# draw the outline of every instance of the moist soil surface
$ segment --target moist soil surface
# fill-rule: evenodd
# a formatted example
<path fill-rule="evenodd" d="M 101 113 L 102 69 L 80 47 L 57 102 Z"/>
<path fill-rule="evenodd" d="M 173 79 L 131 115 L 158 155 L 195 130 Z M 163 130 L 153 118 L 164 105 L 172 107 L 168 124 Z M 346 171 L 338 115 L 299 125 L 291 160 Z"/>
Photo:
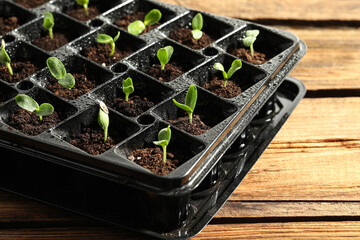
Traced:
<path fill-rule="evenodd" d="M 49 129 L 57 124 L 64 119 L 64 115 L 63 117 L 61 112 L 55 112 L 48 116 L 44 116 L 42 122 L 36 114 L 23 109 L 19 109 L 10 115 L 7 124 L 12 127 L 18 130 L 27 135 L 35 136 Z"/>
<path fill-rule="evenodd" d="M 251 54 L 250 49 L 241 48 L 239 49 L 232 49 L 228 52 L 231 54 L 237 57 L 255 65 L 259 65 L 264 63 L 268 61 L 269 60 L 266 55 L 266 54 L 254 51 L 254 57 L 251 56 Z"/>
<path fill-rule="evenodd" d="M 83 128 L 80 133 L 81 134 L 73 135 L 71 136 L 70 141 L 71 144 L 81 149 L 90 154 L 95 155 L 99 155 L 103 153 L 108 150 L 121 141 L 120 137 L 114 136 L 113 137 L 109 136 L 105 144 L 104 141 L 104 131 L 101 129 L 95 129 L 99 127 L 94 127 L 94 129 L 92 128 Z"/>
<path fill-rule="evenodd" d="M 72 74 L 75 79 L 75 86 L 71 89 L 70 90 L 65 88 L 59 84 L 57 80 L 54 77 L 47 86 L 47 90 L 48 89 L 53 92 L 59 96 L 69 100 L 74 100 L 84 94 L 85 94 L 90 91 L 97 86 L 96 81 L 96 76 L 88 74 L 86 69 L 85 66 L 84 66 L 81 72 L 77 73 L 72 73 Z"/>
<path fill-rule="evenodd" d="M 203 134 L 211 128 L 207 125 L 201 120 L 199 115 L 193 115 L 192 124 L 189 123 L 189 119 L 188 114 L 187 116 L 181 117 L 174 120 L 168 120 L 168 122 L 177 127 L 191 134 L 195 135 L 199 135 Z"/>
<path fill-rule="evenodd" d="M 0 17 L 0 35 L 3 35 L 8 32 L 20 26 L 19 23 L 19 19 L 17 17 L 13 16 L 12 17 L 6 18 Z"/>
<path fill-rule="evenodd" d="M 115 23 L 116 25 L 125 30 L 127 30 L 128 25 L 133 22 L 137 20 L 139 20 L 143 21 L 147 13 L 145 12 L 140 11 L 132 14 L 129 14 L 121 18 L 116 20 Z M 162 24 L 159 22 L 151 26 L 147 25 L 145 29 L 142 34 L 146 33 L 156 28 Z"/>
<path fill-rule="evenodd" d="M 145 97 L 135 96 L 137 95 L 133 96 L 129 95 L 129 100 L 127 103 L 124 98 L 118 97 L 120 98 L 115 98 L 111 101 L 107 101 L 107 105 L 119 112 L 127 116 L 131 117 L 135 117 L 141 114 L 149 109 L 155 105 L 152 101 Z"/>
<path fill-rule="evenodd" d="M 88 9 L 88 16 L 86 15 L 84 9 L 81 7 L 77 7 L 74 9 L 69 10 L 65 13 L 72 17 L 81 21 L 86 21 L 91 19 L 99 15 L 100 13 L 100 11 L 97 6 L 89 6 Z"/>
<path fill-rule="evenodd" d="M 15 0 L 15 2 L 27 8 L 35 8 L 49 1 L 50 0 Z"/>
<path fill-rule="evenodd" d="M 181 70 L 183 69 L 175 64 L 169 64 L 171 63 L 167 64 L 166 63 L 165 69 L 163 72 L 161 69 L 161 65 L 159 64 L 153 64 L 150 69 L 145 69 L 144 72 L 145 72 L 158 80 L 162 82 L 167 82 L 171 81 L 185 73 Z"/>
<path fill-rule="evenodd" d="M 59 33 L 53 33 L 53 39 L 50 39 L 49 33 L 45 36 L 35 40 L 33 42 L 35 45 L 47 51 L 51 51 L 55 50 L 68 43 L 69 42 L 67 37 L 65 34 Z"/>
<path fill-rule="evenodd" d="M 221 97 L 226 98 L 231 98 L 235 97 L 240 94 L 241 94 L 242 91 L 240 87 L 232 80 L 231 79 L 227 81 L 227 84 L 225 88 L 224 85 L 224 80 L 218 78 L 220 77 L 216 76 L 209 82 L 205 83 L 202 87 L 212 92 Z"/>
<path fill-rule="evenodd" d="M 116 47 L 114 55 L 110 57 L 111 47 L 109 44 L 101 44 L 97 43 L 96 45 L 88 48 L 84 50 L 82 54 L 86 57 L 102 65 L 104 64 L 108 66 L 114 64 L 124 58 L 130 55 L 133 51 L 129 46 L 122 46 L 124 45 L 123 43 L 120 49 Z"/>
<path fill-rule="evenodd" d="M 163 159 L 163 155 L 162 148 L 158 147 L 153 148 L 137 149 L 131 153 L 128 157 L 129 160 L 145 168 L 158 175 L 167 175 L 178 167 L 184 162 L 186 161 L 186 157 L 177 152 L 173 153 L 168 151 L 167 154 L 167 159 L 164 165 Z"/>
<path fill-rule="evenodd" d="M 15 60 L 11 62 L 11 66 L 13 70 L 13 75 L 10 75 L 8 68 L 4 65 L 0 65 L 0 79 L 10 83 L 14 83 L 18 82 L 35 73 L 40 69 L 29 61 L 20 62 Z"/>
<path fill-rule="evenodd" d="M 203 33 L 203 35 L 200 39 L 196 40 L 193 37 L 191 29 L 185 28 L 178 28 L 170 33 L 169 36 L 170 38 L 175 40 L 176 41 L 193 49 L 201 49 L 215 41 L 210 36 L 205 33 Z"/>

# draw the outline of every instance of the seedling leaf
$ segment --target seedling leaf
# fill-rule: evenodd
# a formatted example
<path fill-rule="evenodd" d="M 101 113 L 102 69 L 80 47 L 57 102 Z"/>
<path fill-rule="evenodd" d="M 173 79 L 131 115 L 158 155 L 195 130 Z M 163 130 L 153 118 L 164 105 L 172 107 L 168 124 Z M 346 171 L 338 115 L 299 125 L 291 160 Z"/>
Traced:
<path fill-rule="evenodd" d="M 192 30 L 192 34 L 194 39 L 196 40 L 200 39 L 203 35 L 203 32 L 199 30 Z"/>
<path fill-rule="evenodd" d="M 243 39 L 243 45 L 246 47 L 250 47 L 250 52 L 252 57 L 254 57 L 254 50 L 253 45 L 256 40 L 256 38 L 259 34 L 260 33 L 258 29 L 257 31 L 256 29 L 254 30 L 250 30 L 246 31 L 245 35 L 247 36 Z"/>
<path fill-rule="evenodd" d="M 162 18 L 162 13 L 157 9 L 153 9 L 148 13 L 147 14 L 144 19 L 144 25 L 146 26 L 151 25 L 149 26 L 156 24 L 159 20 L 160 22 L 161 16 Z"/>
<path fill-rule="evenodd" d="M 113 56 L 113 55 L 115 52 L 115 43 L 118 39 L 120 35 L 120 31 L 119 30 L 117 34 L 114 38 L 114 39 L 110 36 L 106 34 L 100 34 L 98 35 L 96 40 L 98 43 L 109 44 L 111 45 L 111 51 L 109 56 Z"/>
<path fill-rule="evenodd" d="M 221 71 L 223 75 L 224 79 L 224 86 L 225 88 L 228 80 L 229 79 L 230 79 L 235 72 L 239 70 L 242 66 L 242 64 L 241 60 L 237 59 L 233 61 L 230 69 L 226 72 L 222 64 L 220 63 L 215 63 L 213 66 L 214 69 L 217 70 Z"/>
<path fill-rule="evenodd" d="M 54 108 L 51 104 L 47 103 L 44 103 L 39 106 L 37 102 L 26 94 L 20 94 L 15 97 L 15 100 L 19 107 L 20 107 L 28 111 L 33 112 L 38 116 L 39 116 L 41 122 L 43 116 L 47 116 L 53 113 L 54 112 Z"/>
<path fill-rule="evenodd" d="M 64 87 L 68 89 L 72 89 L 75 85 L 75 80 L 72 74 L 68 73 L 63 78 L 59 80 L 58 79 L 58 83 Z"/>
<path fill-rule="evenodd" d="M 188 90 L 186 96 L 185 100 L 185 104 L 178 103 L 174 98 L 173 100 L 174 104 L 178 107 L 184 110 L 188 113 L 189 117 L 189 123 L 192 124 L 192 116 L 196 105 L 197 99 L 197 90 L 195 85 L 191 85 Z"/>
<path fill-rule="evenodd" d="M 5 42 L 2 38 L 1 43 L 0 60 L 0 64 L 1 64 L 5 65 L 8 69 L 10 74 L 13 75 L 13 71 L 11 65 L 11 60 L 5 49 Z"/>
<path fill-rule="evenodd" d="M 104 102 L 100 101 L 99 104 L 98 122 L 98 123 L 103 130 L 104 130 L 104 143 L 108 142 L 107 141 L 108 135 L 109 117 L 109 112 L 107 107 Z"/>
<path fill-rule="evenodd" d="M 136 21 L 135 21 L 130 24 L 129 23 L 128 29 L 127 29 L 129 33 L 136 35 L 140 35 L 145 29 L 146 27 L 144 23 L 142 21 L 138 20 Z"/>
<path fill-rule="evenodd" d="M 83 7 L 85 12 L 86 16 L 89 16 L 88 9 L 89 0 L 76 0 L 77 4 Z"/>
<path fill-rule="evenodd" d="M 170 142 L 171 138 L 171 130 L 169 125 L 167 128 L 161 129 L 159 133 L 158 134 L 158 141 L 153 141 L 154 144 L 162 147 L 163 149 L 163 160 L 164 164 L 166 163 L 167 147 Z"/>
<path fill-rule="evenodd" d="M 165 66 L 170 60 L 174 50 L 172 46 L 166 46 L 166 47 L 159 49 L 157 53 L 157 56 L 161 65 L 161 69 L 162 71 L 165 70 Z"/>
<path fill-rule="evenodd" d="M 255 37 L 255 38 L 259 35 L 260 31 L 256 29 L 254 30 L 250 30 L 246 31 L 245 35 L 247 36 L 245 37 Z"/>
<path fill-rule="evenodd" d="M 55 57 L 49 57 L 46 62 L 50 72 L 57 80 L 59 80 L 65 77 L 66 73 L 66 70 L 63 64 L 60 60 Z"/>
<path fill-rule="evenodd" d="M 127 103 L 129 95 L 134 92 L 134 88 L 133 83 L 131 78 L 130 77 L 128 78 L 127 79 L 123 81 L 122 85 L 123 89 L 123 91 L 125 94 L 125 100 Z"/>
<path fill-rule="evenodd" d="M 256 38 L 254 37 L 247 37 L 243 39 L 243 43 L 245 47 L 250 47 L 255 42 Z"/>
<path fill-rule="evenodd" d="M 199 13 L 195 15 L 195 16 L 192 20 L 192 29 L 193 27 L 192 34 L 194 39 L 196 40 L 200 39 L 203 35 L 203 32 L 201 31 L 203 27 L 203 17 L 201 13 Z"/>
<path fill-rule="evenodd" d="M 53 28 L 55 24 L 54 22 L 54 18 L 51 12 L 45 12 L 44 15 L 44 20 L 43 25 L 45 29 L 49 31 L 50 40 L 51 39 L 53 39 Z"/>

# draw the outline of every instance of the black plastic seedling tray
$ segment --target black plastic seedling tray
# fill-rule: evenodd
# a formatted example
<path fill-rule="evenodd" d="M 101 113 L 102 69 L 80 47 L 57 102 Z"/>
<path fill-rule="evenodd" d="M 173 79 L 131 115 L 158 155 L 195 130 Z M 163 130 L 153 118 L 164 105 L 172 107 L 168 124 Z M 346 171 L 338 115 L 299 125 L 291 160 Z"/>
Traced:
<path fill-rule="evenodd" d="M 83 23 L 65 14 L 69 9 L 76 8 L 75 0 L 54 0 L 33 9 L 25 9 L 12 1 L 2 0 L 0 4 L 1 17 L 18 16 L 21 26 L 0 37 L 7 41 L 7 50 L 11 58 L 33 61 L 40 70 L 32 75 L 16 83 L 5 82 L 0 75 L 0 90 L 6 98 L 0 105 L 0 140 L 3 151 L 11 155 L 10 161 L 3 161 L 2 174 L 0 184 L 3 188 L 52 204 L 159 237 L 172 236 L 182 238 L 190 237 L 200 230 L 230 195 L 230 189 L 239 183 L 285 121 L 278 118 L 287 118 L 304 93 L 304 87 L 294 79 L 284 79 L 306 52 L 306 45 L 293 34 L 253 23 L 204 13 L 204 31 L 217 41 L 199 50 L 192 49 L 169 38 L 169 33 L 178 27 L 189 27 L 192 17 L 198 12 L 179 7 L 147 0 L 111 1 L 90 1 L 101 6 L 99 15 Z M 168 121 L 179 116 L 181 112 L 172 102 L 173 98 L 183 103 L 189 84 L 195 84 L 198 89 L 198 101 L 195 113 L 207 114 L 211 128 L 205 134 L 194 136 L 172 125 L 172 148 L 187 155 L 187 161 L 166 176 L 158 176 L 127 159 L 134 149 L 152 146 L 159 130 L 169 125 Z M 155 106 L 135 117 L 129 117 L 110 108 L 110 131 L 122 137 L 115 147 L 98 156 L 91 155 L 69 143 L 70 136 L 80 132 L 81 128 L 96 125 L 99 99 L 106 102 L 120 94 L 122 81 L 129 77 L 133 79 L 136 91 L 153 99 Z M 272 57 L 264 64 L 254 65 L 243 60 L 243 67 L 232 77 L 244 92 L 231 99 L 222 98 L 200 87 L 218 73 L 211 66 L 216 62 L 221 62 L 227 69 L 236 57 L 230 54 L 230 49 L 241 47 L 241 41 L 247 29 L 259 29 L 261 33 L 255 46 Z M 49 102 L 62 111 L 64 116 L 59 124 L 36 136 L 28 136 L 6 124 L 10 114 L 18 109 L 13 97 L 20 93 L 26 93 L 40 102 Z M 61 58 L 69 72 L 75 72 L 86 66 L 91 77 L 95 79 L 95 88 L 73 100 L 63 98 L 46 89 L 52 79 L 44 61 L 50 56 Z M 114 64 L 100 64 L 87 59 L 84 53 L 85 49 L 94 45 L 96 36 L 101 32 L 114 36 L 118 30 L 122 33 L 117 45 L 129 45 L 131 53 Z M 147 12 L 156 7 L 164 14 L 160 26 L 140 36 L 134 36 L 115 25 L 116 19 L 138 10 Z M 70 43 L 52 51 L 45 51 L 34 45 L 34 40 L 47 33 L 41 28 L 42 14 L 47 11 L 53 12 L 59 30 L 69 29 Z M 169 82 L 163 83 L 149 75 L 147 69 L 156 62 L 156 50 L 167 45 L 175 47 L 172 61 L 182 67 L 184 74 Z M 240 141 L 240 146 L 246 145 L 245 152 L 239 152 L 233 148 Z M 249 167 L 241 170 L 246 160 Z M 230 148 L 231 154 L 223 155 Z"/>

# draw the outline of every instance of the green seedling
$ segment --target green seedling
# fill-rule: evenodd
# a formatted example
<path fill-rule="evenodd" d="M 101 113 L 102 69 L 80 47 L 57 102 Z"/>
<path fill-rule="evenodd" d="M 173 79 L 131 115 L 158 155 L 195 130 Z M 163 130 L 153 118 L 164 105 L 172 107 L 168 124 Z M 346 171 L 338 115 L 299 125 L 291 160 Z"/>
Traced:
<path fill-rule="evenodd" d="M 167 147 L 171 139 L 171 133 L 170 126 L 168 126 L 168 127 L 161 130 L 160 131 L 158 134 L 158 141 L 153 141 L 154 144 L 162 147 L 163 149 L 163 162 L 165 165 L 166 161 L 167 151 Z"/>
<path fill-rule="evenodd" d="M 256 40 L 256 38 L 259 34 L 259 30 L 249 30 L 245 32 L 246 37 L 243 39 L 243 43 L 245 47 L 250 47 L 251 56 L 254 57 L 254 50 L 253 45 Z"/>
<path fill-rule="evenodd" d="M 129 96 L 131 94 L 134 92 L 134 88 L 133 83 L 131 78 L 130 77 L 128 78 L 127 79 L 123 81 L 122 85 L 123 91 L 125 94 L 125 101 L 128 102 Z"/>
<path fill-rule="evenodd" d="M 167 46 L 163 48 L 162 48 L 157 51 L 157 57 L 161 65 L 161 70 L 164 71 L 165 69 L 166 64 L 170 61 L 172 55 L 174 50 L 172 46 Z"/>
<path fill-rule="evenodd" d="M 44 103 L 39 106 L 39 104 L 33 99 L 27 95 L 23 94 L 20 94 L 15 97 L 15 100 L 19 107 L 21 107 L 21 108 L 34 113 L 40 118 L 40 121 L 42 121 L 44 116 L 46 116 L 50 115 L 54 112 L 54 108 L 51 104 L 47 103 Z"/>
<path fill-rule="evenodd" d="M 44 20 L 43 25 L 46 30 L 48 30 L 50 38 L 51 39 L 53 39 L 53 32 L 54 22 L 54 18 L 51 12 L 45 12 L 44 15 Z"/>
<path fill-rule="evenodd" d="M 62 62 L 58 59 L 54 57 L 49 57 L 46 62 L 51 74 L 57 79 L 59 84 L 68 89 L 70 89 L 74 87 L 75 85 L 75 80 L 72 74 L 66 72 L 66 70 Z"/>
<path fill-rule="evenodd" d="M 191 85 L 188 90 L 185 100 L 185 104 L 178 103 L 174 98 L 173 101 L 177 107 L 178 107 L 184 110 L 188 113 L 189 117 L 189 123 L 192 124 L 192 119 L 194 110 L 196 105 L 197 99 L 197 90 L 195 85 Z"/>
<path fill-rule="evenodd" d="M 237 59 L 235 60 L 234 60 L 232 64 L 230 69 L 226 72 L 223 65 L 220 63 L 215 63 L 213 66 L 213 68 L 222 72 L 224 79 L 224 86 L 225 88 L 228 80 L 229 79 L 230 79 L 235 72 L 239 70 L 242 66 L 242 64 L 241 60 Z"/>
<path fill-rule="evenodd" d="M 139 20 L 135 21 L 128 25 L 127 31 L 135 35 L 137 35 L 141 34 L 145 30 L 146 26 L 150 26 L 155 24 L 161 20 L 162 14 L 158 9 L 153 9 L 145 16 L 144 21 Z"/>
<path fill-rule="evenodd" d="M 203 36 L 203 32 L 201 31 L 203 27 L 203 18 L 201 13 L 199 13 L 195 15 L 195 16 L 192 20 L 192 29 L 193 27 L 192 34 L 194 39 L 197 40 L 199 39 Z"/>
<path fill-rule="evenodd" d="M 110 44 L 111 46 L 111 51 L 109 56 L 112 57 L 115 52 L 115 43 L 118 39 L 120 35 L 120 31 L 119 30 L 117 34 L 113 39 L 111 36 L 104 34 L 99 34 L 97 37 L 96 41 L 99 43 L 106 44 Z"/>
<path fill-rule="evenodd" d="M 104 131 L 104 143 L 108 142 L 107 141 L 108 135 L 109 117 L 109 111 L 107 107 L 104 102 L 100 101 L 99 104 L 98 122 L 98 123 L 100 126 Z"/>
<path fill-rule="evenodd" d="M 0 64 L 1 64 L 5 65 L 8 69 L 10 74 L 13 75 L 13 71 L 11 65 L 11 60 L 5 49 L 5 42 L 2 38 L 1 43 L 0 60 Z"/>
<path fill-rule="evenodd" d="M 88 16 L 89 16 L 88 9 L 89 0 L 76 0 L 77 4 L 83 7 L 85 12 L 85 15 Z"/>

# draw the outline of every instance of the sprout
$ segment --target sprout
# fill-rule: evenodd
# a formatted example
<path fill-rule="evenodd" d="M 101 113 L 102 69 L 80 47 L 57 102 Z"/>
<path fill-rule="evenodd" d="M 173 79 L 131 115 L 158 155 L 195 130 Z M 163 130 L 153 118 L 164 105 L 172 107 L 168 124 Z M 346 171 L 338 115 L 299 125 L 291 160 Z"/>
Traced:
<path fill-rule="evenodd" d="M 143 22 L 140 20 L 135 21 L 130 24 L 129 25 L 127 31 L 135 35 L 139 35 L 140 34 L 145 30 L 146 26 L 150 26 L 155 24 L 160 21 L 160 20 L 162 16 L 161 12 L 157 9 L 152 9 L 145 17 L 144 22 Z"/>
<path fill-rule="evenodd" d="M 109 111 L 107 107 L 104 102 L 100 101 L 99 104 L 98 122 L 98 123 L 100 126 L 104 131 L 104 143 L 108 142 L 107 141 L 108 135 L 109 117 Z"/>
<path fill-rule="evenodd" d="M 195 15 L 195 16 L 192 20 L 192 29 L 193 27 L 192 34 L 194 39 L 197 40 L 199 39 L 203 36 L 203 32 L 201 31 L 203 27 L 203 18 L 201 13 L 199 13 Z"/>
<path fill-rule="evenodd" d="M 234 60 L 232 64 L 230 70 L 229 68 L 228 72 L 225 72 L 224 67 L 221 63 L 215 63 L 213 66 L 213 68 L 217 70 L 222 71 L 222 72 L 224 79 L 224 87 L 226 87 L 227 80 L 231 78 L 233 74 L 237 71 L 242 67 L 242 63 L 241 60 L 237 59 L 235 60 Z"/>
<path fill-rule="evenodd" d="M 176 106 L 184 110 L 188 113 L 189 117 L 189 123 L 192 124 L 192 116 L 196 105 L 197 99 L 197 90 L 195 85 L 191 85 L 188 90 L 185 100 L 185 104 L 182 104 L 178 103 L 174 98 L 173 101 Z"/>
<path fill-rule="evenodd" d="M 165 69 L 165 65 L 169 62 L 174 50 L 172 46 L 166 46 L 166 47 L 159 49 L 157 53 L 157 56 L 161 65 L 161 70 L 164 71 Z"/>
<path fill-rule="evenodd" d="M 243 39 L 243 43 L 245 47 L 250 47 L 251 56 L 254 57 L 254 52 L 253 45 L 256 39 L 256 38 L 259 34 L 259 30 L 249 30 L 245 32 L 246 37 Z"/>
<path fill-rule="evenodd" d="M 73 88 L 75 84 L 75 80 L 72 74 L 66 72 L 66 70 L 62 62 L 58 59 L 54 57 L 49 57 L 46 62 L 49 69 L 52 75 L 57 79 L 59 84 L 68 89 L 69 89 Z"/>
<path fill-rule="evenodd" d="M 134 92 L 134 88 L 133 83 L 131 78 L 130 77 L 128 78 L 127 79 L 123 81 L 122 85 L 123 89 L 123 91 L 125 94 L 125 100 L 127 103 L 130 94 Z"/>
<path fill-rule="evenodd" d="M 120 31 L 119 30 L 117 34 L 113 39 L 111 36 L 104 34 L 100 34 L 98 35 L 96 40 L 98 43 L 109 44 L 111 45 L 111 52 L 109 56 L 113 56 L 113 55 L 115 51 L 115 43 L 118 39 L 120 35 Z"/>
<path fill-rule="evenodd" d="M 15 100 L 19 107 L 28 111 L 33 112 L 38 116 L 39 116 L 41 122 L 43 120 L 42 116 L 47 116 L 53 113 L 54 112 L 54 108 L 51 104 L 47 103 L 44 103 L 39 106 L 39 104 L 33 99 L 27 95 L 23 94 L 20 94 L 15 97 Z"/>
<path fill-rule="evenodd" d="M 89 16 L 88 9 L 89 0 L 76 0 L 77 4 L 83 7 L 85 12 L 86 16 Z"/>
<path fill-rule="evenodd" d="M 164 165 L 166 163 L 167 147 L 170 141 L 171 137 L 171 133 L 170 126 L 168 126 L 168 127 L 161 130 L 160 131 L 158 134 L 158 141 L 153 141 L 154 144 L 162 147 L 163 149 L 163 161 Z"/>
<path fill-rule="evenodd" d="M 5 42 L 2 38 L 1 43 L 0 60 L 0 64 L 1 64 L 5 65 L 8 69 L 10 74 L 13 75 L 13 71 L 11 65 L 11 60 L 9 56 L 5 50 Z"/>
<path fill-rule="evenodd" d="M 45 29 L 49 31 L 50 40 L 51 39 L 53 39 L 53 32 L 54 22 L 54 18 L 51 12 L 45 12 L 44 15 L 44 20 L 43 25 Z"/>

